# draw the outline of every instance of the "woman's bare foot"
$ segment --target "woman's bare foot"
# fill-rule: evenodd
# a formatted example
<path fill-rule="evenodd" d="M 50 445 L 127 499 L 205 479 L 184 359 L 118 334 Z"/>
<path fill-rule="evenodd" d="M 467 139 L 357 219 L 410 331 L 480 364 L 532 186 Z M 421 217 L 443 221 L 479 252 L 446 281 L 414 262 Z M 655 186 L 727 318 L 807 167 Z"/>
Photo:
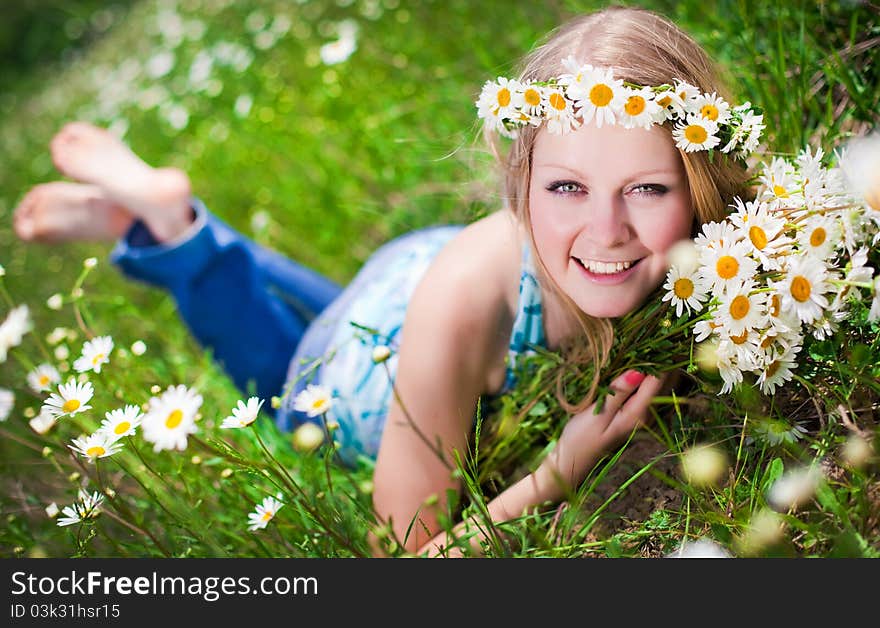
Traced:
<path fill-rule="evenodd" d="M 58 181 L 35 186 L 24 197 L 14 211 L 13 220 L 14 231 L 21 240 L 50 243 L 79 240 L 96 241 L 105 241 L 118 239 L 128 230 L 134 219 L 130 214 L 107 198 L 100 187 L 93 185 Z"/>
<path fill-rule="evenodd" d="M 85 122 L 75 122 L 65 125 L 49 144 L 53 161 L 60 172 L 75 180 L 96 185 L 102 188 L 107 198 L 124 207 L 143 221 L 158 241 L 168 241 L 183 232 L 192 223 L 192 214 L 189 203 L 191 190 L 189 180 L 185 173 L 175 168 L 153 168 L 147 164 L 110 132 Z"/>

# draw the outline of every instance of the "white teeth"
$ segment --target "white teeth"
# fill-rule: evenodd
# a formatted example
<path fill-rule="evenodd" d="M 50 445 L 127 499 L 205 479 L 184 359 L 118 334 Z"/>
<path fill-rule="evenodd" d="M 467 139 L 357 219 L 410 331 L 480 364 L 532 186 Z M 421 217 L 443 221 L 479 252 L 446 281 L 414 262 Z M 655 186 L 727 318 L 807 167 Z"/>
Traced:
<path fill-rule="evenodd" d="M 623 271 L 629 268 L 634 264 L 630 261 L 622 262 L 603 262 L 578 258 L 582 265 L 591 272 L 597 274 L 615 274 Z"/>

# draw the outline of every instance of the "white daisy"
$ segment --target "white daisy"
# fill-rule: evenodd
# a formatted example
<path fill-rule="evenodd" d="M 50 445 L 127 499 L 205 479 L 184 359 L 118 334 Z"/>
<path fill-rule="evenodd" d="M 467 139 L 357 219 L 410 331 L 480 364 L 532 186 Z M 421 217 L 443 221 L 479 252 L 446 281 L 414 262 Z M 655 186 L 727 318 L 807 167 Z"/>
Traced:
<path fill-rule="evenodd" d="M 677 93 L 672 89 L 657 93 L 654 97 L 658 107 L 654 117 L 655 122 L 661 124 L 670 119 L 681 117 L 685 116 L 685 103 Z"/>
<path fill-rule="evenodd" d="M 120 440 L 124 437 L 134 435 L 138 426 L 140 426 L 143 416 L 138 406 L 130 404 L 123 408 L 119 408 L 105 413 L 105 419 L 103 420 L 99 429 L 110 437 L 112 441 Z"/>
<path fill-rule="evenodd" d="M 683 272 L 673 265 L 667 273 L 667 280 L 663 287 L 669 291 L 663 296 L 662 301 L 671 301 L 671 305 L 675 307 L 676 316 L 680 317 L 685 309 L 688 314 L 695 312 L 699 312 L 703 307 L 702 303 L 708 299 L 708 282 L 698 273 L 696 269 L 689 273 Z"/>
<path fill-rule="evenodd" d="M 757 262 L 748 255 L 748 246 L 743 242 L 732 243 L 728 241 L 714 249 L 705 248 L 701 252 L 701 259 L 702 265 L 699 271 L 704 278 L 710 282 L 713 293 L 719 297 L 731 282 L 740 282 L 752 280 L 758 268 Z"/>
<path fill-rule="evenodd" d="M 765 270 L 773 270 L 781 267 L 777 257 L 790 243 L 789 239 L 780 237 L 785 226 L 785 221 L 772 215 L 765 204 L 754 202 L 743 203 L 737 196 L 735 200 L 736 210 L 729 218 L 731 223 L 737 226 L 739 236 L 748 246 L 751 253 L 759 259 Z"/>
<path fill-rule="evenodd" d="M 758 199 L 771 203 L 771 208 L 780 207 L 786 208 L 800 206 L 802 198 L 801 187 L 795 177 L 795 169 L 788 161 L 780 157 L 774 157 L 768 166 L 766 163 L 759 178 L 762 188 Z"/>
<path fill-rule="evenodd" d="M 69 447 L 81 455 L 87 458 L 89 462 L 94 462 L 96 459 L 111 456 L 121 450 L 122 444 L 114 441 L 110 435 L 100 430 L 86 437 L 74 439 Z"/>
<path fill-rule="evenodd" d="M 800 329 L 801 323 L 794 312 L 784 311 L 782 307 L 782 296 L 777 290 L 771 290 L 766 297 L 765 326 L 771 331 L 778 334 Z"/>
<path fill-rule="evenodd" d="M 624 87 L 623 102 L 620 113 L 620 120 L 625 128 L 642 128 L 649 129 L 653 124 L 661 108 L 654 99 L 654 93 L 650 88 L 644 87 L 637 89 Z"/>
<path fill-rule="evenodd" d="M 729 393 L 739 384 L 743 381 L 743 373 L 737 362 L 736 352 L 732 342 L 728 340 L 723 340 L 718 343 L 715 355 L 717 369 L 723 381 L 723 385 L 718 394 L 725 394 Z"/>
<path fill-rule="evenodd" d="M 719 126 L 724 124 L 730 119 L 729 105 L 725 100 L 713 92 L 712 94 L 701 94 L 690 104 L 689 109 L 694 113 L 705 119 L 713 121 Z"/>
<path fill-rule="evenodd" d="M 784 382 L 792 379 L 794 370 L 797 368 L 796 355 L 802 347 L 798 344 L 787 346 L 781 343 L 774 343 L 772 352 L 761 369 L 757 382 L 760 386 L 763 393 L 770 395 L 774 394 L 776 387 L 781 386 Z"/>
<path fill-rule="evenodd" d="M 732 345 L 732 349 L 736 359 L 735 362 L 741 370 L 754 371 L 762 359 L 762 352 L 758 347 L 760 337 L 757 331 L 752 329 L 746 329 L 740 333 L 735 335 L 728 332 L 721 332 L 726 334 L 725 340 L 729 341 Z"/>
<path fill-rule="evenodd" d="M 187 447 L 187 437 L 197 431 L 195 420 L 196 415 L 203 401 L 202 396 L 182 385 L 168 387 L 160 397 L 151 397 L 149 404 L 149 409 L 142 419 L 142 434 L 145 440 L 153 444 L 155 452 L 172 449 L 183 450 Z"/>
<path fill-rule="evenodd" d="M 569 96 L 575 100 L 584 124 L 586 124 L 595 119 L 596 126 L 601 128 L 604 123 L 615 124 L 617 113 L 622 107 L 624 103 L 622 81 L 614 78 L 613 73 L 610 69 L 598 69 L 587 66 L 584 71 L 583 90 L 576 90 L 568 89 Z"/>
<path fill-rule="evenodd" d="M 6 421 L 8 418 L 14 406 L 15 396 L 11 390 L 0 388 L 0 421 Z"/>
<path fill-rule="evenodd" d="M 816 215 L 809 218 L 798 234 L 798 239 L 800 250 L 821 260 L 830 259 L 834 250 L 841 243 L 842 225 L 836 217 Z"/>
<path fill-rule="evenodd" d="M 44 403 L 41 410 L 49 412 L 56 418 L 64 416 L 73 416 L 92 407 L 86 403 L 93 397 L 94 391 L 91 382 L 78 383 L 74 378 L 70 378 L 66 384 L 59 384 L 58 393 L 52 393 Z"/>
<path fill-rule="evenodd" d="M 766 496 L 768 504 L 778 512 L 784 512 L 807 503 L 815 494 L 823 475 L 821 470 L 818 466 L 812 465 L 810 466 L 797 468 L 787 471 L 768 488 Z"/>
<path fill-rule="evenodd" d="M 763 131 L 766 127 L 763 123 L 763 114 L 757 115 L 750 112 L 744 118 L 739 128 L 744 131 L 744 137 L 740 151 L 740 155 L 747 155 L 754 151 L 758 146 Z"/>
<path fill-rule="evenodd" d="M 516 117 L 517 113 L 514 100 L 514 94 L 522 90 L 522 86 L 519 82 L 500 77 L 495 81 L 487 81 L 484 85 L 480 96 L 477 102 L 478 117 L 488 121 L 498 131 L 504 133 L 508 132 L 503 122 L 507 119 L 512 119 Z"/>
<path fill-rule="evenodd" d="M 513 103 L 519 117 L 519 122 L 523 124 L 527 123 L 537 126 L 543 120 L 544 108 L 544 101 L 540 86 L 524 84 L 521 89 L 515 90 L 512 94 Z"/>
<path fill-rule="evenodd" d="M 220 426 L 225 429 L 232 428 L 243 428 L 252 424 L 257 418 L 260 409 L 264 402 L 257 397 L 250 397 L 246 403 L 240 400 L 237 403 L 237 407 L 232 409 L 232 415 L 225 418 Z"/>
<path fill-rule="evenodd" d="M 580 64 L 575 60 L 573 56 L 569 56 L 561 61 L 566 72 L 560 75 L 558 79 L 558 84 L 564 88 L 569 99 L 574 100 L 579 100 L 585 98 L 588 93 L 587 78 L 594 68 L 589 64 Z"/>
<path fill-rule="evenodd" d="M 799 255 L 790 260 L 782 281 L 772 285 L 778 290 L 782 299 L 781 305 L 783 310 L 795 313 L 800 321 L 804 323 L 810 323 L 822 316 L 824 309 L 828 307 L 828 301 L 824 294 L 832 290 L 832 286 L 826 282 L 828 273 L 826 267 L 820 260 L 804 255 Z"/>
<path fill-rule="evenodd" d="M 868 316 L 868 320 L 872 322 L 880 319 L 880 274 L 874 279 L 872 288 L 873 294 L 873 298 Z"/>
<path fill-rule="evenodd" d="M 318 416 L 327 412 L 332 406 L 332 393 L 330 389 L 324 386 L 320 385 L 309 384 L 306 388 L 299 393 L 294 400 L 294 409 L 300 412 L 304 412 L 310 417 Z"/>
<path fill-rule="evenodd" d="M 270 496 L 265 498 L 261 504 L 256 504 L 255 512 L 247 514 L 249 519 L 248 529 L 252 531 L 259 529 L 265 529 L 267 525 L 274 517 L 284 504 L 274 497 Z"/>
<path fill-rule="evenodd" d="M 67 526 L 75 524 L 85 520 L 89 518 L 93 518 L 100 514 L 100 508 L 104 500 L 104 496 L 96 492 L 90 495 L 84 491 L 80 490 L 79 495 L 79 501 L 70 506 L 66 506 L 62 511 L 62 516 L 57 521 L 58 526 Z"/>
<path fill-rule="evenodd" d="M 52 385 L 59 383 L 61 379 L 59 372 L 55 367 L 47 363 L 43 363 L 38 366 L 27 375 L 27 381 L 32 390 L 37 393 L 50 390 Z"/>
<path fill-rule="evenodd" d="M 700 95 L 700 91 L 699 88 L 686 82 L 678 80 L 675 80 L 674 85 L 674 92 L 678 98 L 684 105 L 686 107 L 690 107 L 697 99 Z"/>
<path fill-rule="evenodd" d="M 102 364 L 109 363 L 109 357 L 114 345 L 112 338 L 109 336 L 99 336 L 84 343 L 81 357 L 74 361 L 73 367 L 78 372 L 84 372 L 92 370 L 96 373 L 100 373 Z"/>
<path fill-rule="evenodd" d="M 21 305 L 12 309 L 0 326 L 0 363 L 4 362 L 7 358 L 7 354 L 8 350 L 21 344 L 24 335 L 30 331 L 33 326 L 27 305 Z"/>
<path fill-rule="evenodd" d="M 575 115 L 573 102 L 565 97 L 562 87 L 545 87 L 542 91 L 544 102 L 544 109 L 546 117 L 548 131 L 553 134 L 564 134 L 576 129 L 581 125 Z"/>
<path fill-rule="evenodd" d="M 739 240 L 739 236 L 734 226 L 726 220 L 721 222 L 715 222 L 711 221 L 702 225 L 700 234 L 694 239 L 694 243 L 702 260 L 706 255 L 705 249 L 716 249 Z"/>
<path fill-rule="evenodd" d="M 44 435 L 57 423 L 57 419 L 53 413 L 49 412 L 44 409 L 35 417 L 29 420 L 29 425 L 37 434 Z"/>
<path fill-rule="evenodd" d="M 676 142 L 676 146 L 686 152 L 692 152 L 711 149 L 719 144 L 718 129 L 717 123 L 707 118 L 703 118 L 696 114 L 688 114 L 686 121 L 680 121 L 673 130 L 673 137 Z"/>

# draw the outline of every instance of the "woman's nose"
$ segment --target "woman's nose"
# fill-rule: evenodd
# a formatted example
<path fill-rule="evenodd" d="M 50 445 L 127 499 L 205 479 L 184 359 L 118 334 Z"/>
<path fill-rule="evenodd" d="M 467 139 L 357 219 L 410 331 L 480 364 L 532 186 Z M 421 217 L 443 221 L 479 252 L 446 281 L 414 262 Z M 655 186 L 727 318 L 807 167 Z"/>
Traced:
<path fill-rule="evenodd" d="M 607 199 L 594 205 L 588 213 L 589 217 L 586 227 L 589 237 L 597 247 L 608 249 L 624 244 L 632 238 L 632 226 L 630 225 L 628 213 L 624 203 L 618 199 Z"/>

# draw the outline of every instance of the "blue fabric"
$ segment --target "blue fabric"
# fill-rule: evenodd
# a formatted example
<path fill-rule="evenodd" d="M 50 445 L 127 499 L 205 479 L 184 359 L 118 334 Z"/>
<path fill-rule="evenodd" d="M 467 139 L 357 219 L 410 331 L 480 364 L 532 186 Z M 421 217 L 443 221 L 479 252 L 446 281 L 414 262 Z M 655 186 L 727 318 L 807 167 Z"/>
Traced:
<path fill-rule="evenodd" d="M 212 215 L 199 200 L 192 201 L 196 220 L 190 230 L 174 242 L 158 244 L 143 224 L 137 221 L 111 253 L 111 258 L 128 276 L 168 289 L 175 298 L 181 316 L 199 342 L 213 351 L 214 358 L 223 366 L 241 391 L 267 399 L 274 395 L 284 395 L 275 420 L 285 431 L 312 419 L 293 409 L 294 397 L 310 383 L 326 385 L 334 394 L 333 406 L 326 417 L 340 424 L 335 437 L 342 460 L 352 464 L 359 456 L 375 459 L 393 391 L 391 383 L 396 373 L 398 340 L 408 302 L 415 288 L 438 252 L 464 227 L 458 225 L 435 227 L 403 235 L 378 249 L 344 290 L 328 279 L 249 240 Z M 514 368 L 517 357 L 545 344 L 540 290 L 527 248 L 523 250 L 518 306 L 509 345 L 505 390 L 514 385 Z M 379 345 L 388 346 L 392 355 L 384 364 L 374 364 L 371 353 Z"/>

